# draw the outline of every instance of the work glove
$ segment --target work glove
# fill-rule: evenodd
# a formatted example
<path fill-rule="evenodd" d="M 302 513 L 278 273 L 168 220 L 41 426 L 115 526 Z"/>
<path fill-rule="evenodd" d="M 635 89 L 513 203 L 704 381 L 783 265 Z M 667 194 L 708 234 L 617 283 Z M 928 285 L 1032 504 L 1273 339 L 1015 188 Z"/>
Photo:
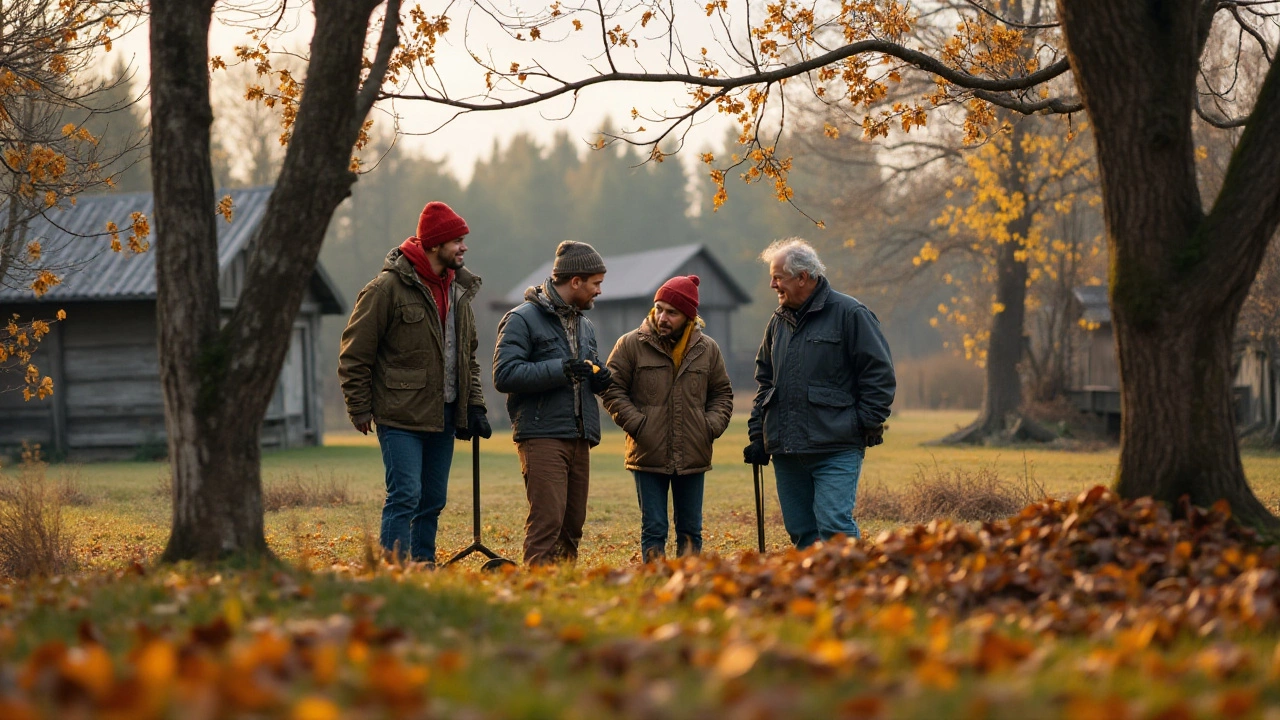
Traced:
<path fill-rule="evenodd" d="M 764 466 L 769 464 L 770 460 L 770 455 L 766 452 L 763 441 L 756 440 L 743 449 L 744 463 Z"/>
<path fill-rule="evenodd" d="M 477 406 L 469 407 L 468 420 L 466 426 L 456 426 L 455 431 L 455 437 L 460 440 L 466 441 L 476 437 L 487 439 L 492 438 L 492 429 L 486 415 L 485 409 Z"/>
<path fill-rule="evenodd" d="M 613 384 L 612 372 L 606 366 L 598 365 L 589 380 L 591 392 L 598 394 L 603 392 Z"/>
<path fill-rule="evenodd" d="M 591 377 L 593 373 L 593 366 L 589 361 L 581 359 L 565 359 L 563 362 L 563 368 L 567 377 L 574 381 L 588 381 Z"/>
<path fill-rule="evenodd" d="M 863 430 L 863 434 L 865 442 L 865 446 L 869 448 L 880 445 L 884 442 L 883 435 L 889 426 L 879 423 L 867 427 Z"/>

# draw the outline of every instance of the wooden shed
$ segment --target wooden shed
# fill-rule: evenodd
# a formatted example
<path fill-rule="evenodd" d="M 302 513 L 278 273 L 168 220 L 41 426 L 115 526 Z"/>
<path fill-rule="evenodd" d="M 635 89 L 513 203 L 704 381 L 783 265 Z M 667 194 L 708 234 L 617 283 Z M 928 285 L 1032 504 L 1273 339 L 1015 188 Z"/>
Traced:
<path fill-rule="evenodd" d="M 703 244 L 689 244 L 603 257 L 608 270 L 601 294 L 588 316 L 595 325 L 602 360 L 619 337 L 637 328 L 652 306 L 654 295 L 665 281 L 677 275 L 699 275 L 699 314 L 706 323 L 706 332 L 723 348 L 731 348 L 732 316 L 738 307 L 751 302 L 750 297 Z M 552 261 L 548 261 L 531 273 L 494 304 L 494 310 L 505 311 L 520 304 L 527 288 L 544 282 L 551 273 Z"/>
<path fill-rule="evenodd" d="M 1110 424 L 1117 429 L 1120 415 L 1120 379 L 1107 285 L 1074 287 L 1073 296 L 1086 338 L 1073 370 L 1070 398 L 1079 409 L 1108 417 Z M 1277 367 L 1269 345 L 1243 340 L 1235 347 L 1232 389 L 1235 397 L 1237 425 L 1242 432 L 1276 426 L 1277 408 L 1280 403 L 1280 383 L 1276 383 Z"/>
<path fill-rule="evenodd" d="M 152 215 L 153 199 L 149 192 L 80 197 L 75 206 L 50 213 L 50 219 L 33 223 L 28 236 L 56 250 L 56 264 L 66 268 L 62 283 L 37 300 L 28 289 L 0 287 L 0 311 L 7 317 L 51 319 L 60 308 L 68 315 L 41 343 L 33 360 L 53 380 L 55 393 L 47 399 L 24 402 L 21 392 L 0 392 L 0 447 L 12 447 L 24 441 L 38 443 L 53 457 L 123 457 L 163 453 L 166 441 L 162 392 L 159 377 L 154 251 L 138 254 L 111 252 L 101 235 L 108 221 L 127 229 L 133 211 Z M 322 380 L 318 375 L 316 352 L 321 315 L 346 312 L 337 289 L 321 266 L 317 266 L 293 327 L 290 347 L 263 425 L 263 446 L 284 447 L 321 444 L 323 427 Z M 217 219 L 219 283 L 224 311 L 229 315 L 242 289 L 249 244 L 265 212 L 271 187 L 228 191 L 235 206 L 232 222 Z M 21 386 L 20 375 L 0 375 L 0 389 Z M 165 238 L 152 236 L 153 246 Z"/>

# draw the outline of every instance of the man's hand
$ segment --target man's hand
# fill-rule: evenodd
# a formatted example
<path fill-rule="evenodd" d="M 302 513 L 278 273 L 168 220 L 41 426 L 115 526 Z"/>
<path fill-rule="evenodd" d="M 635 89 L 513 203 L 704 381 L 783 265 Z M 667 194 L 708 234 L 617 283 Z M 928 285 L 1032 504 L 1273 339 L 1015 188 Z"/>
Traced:
<path fill-rule="evenodd" d="M 372 415 L 369 413 L 365 413 L 358 416 L 351 417 L 351 421 L 356 430 L 365 435 L 366 435 L 370 432 L 372 424 Z"/>
<path fill-rule="evenodd" d="M 590 385 L 592 392 L 597 394 L 603 392 L 613 384 L 612 372 L 606 366 L 600 365 L 595 365 L 593 373 L 589 380 Z"/>
<path fill-rule="evenodd" d="M 587 381 L 593 376 L 593 366 L 589 361 L 581 359 L 564 359 L 563 366 L 566 376 L 575 381 Z"/>
<path fill-rule="evenodd" d="M 754 441 L 743 449 L 744 463 L 764 466 L 769 464 L 770 460 L 770 455 L 766 452 L 763 441 Z"/>
<path fill-rule="evenodd" d="M 471 435 L 479 437 L 483 439 L 488 439 L 492 437 L 492 429 L 487 417 L 485 409 L 478 406 L 472 406 L 469 411 L 468 427 Z"/>
<path fill-rule="evenodd" d="M 883 434 L 888 429 L 888 425 L 878 423 L 864 429 L 863 433 L 866 447 L 873 447 L 882 444 L 884 441 Z"/>

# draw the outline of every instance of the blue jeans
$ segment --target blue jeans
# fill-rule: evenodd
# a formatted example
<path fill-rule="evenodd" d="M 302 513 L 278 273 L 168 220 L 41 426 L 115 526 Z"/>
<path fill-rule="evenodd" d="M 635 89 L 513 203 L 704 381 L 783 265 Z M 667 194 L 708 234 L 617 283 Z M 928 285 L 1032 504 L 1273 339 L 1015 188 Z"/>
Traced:
<path fill-rule="evenodd" d="M 864 457 L 864 449 L 852 449 L 833 453 L 816 454 L 772 455 L 777 489 L 785 527 L 794 546 L 801 549 L 840 533 L 851 538 L 860 538 L 860 531 L 852 517 L 860 472 Z"/>
<path fill-rule="evenodd" d="M 642 557 L 645 562 L 665 556 L 668 527 L 668 488 L 672 497 L 676 537 L 677 555 L 700 554 L 702 547 L 702 509 L 705 474 L 669 475 L 638 471 L 634 471 L 641 514 L 641 541 Z"/>
<path fill-rule="evenodd" d="M 453 405 L 445 405 L 445 429 L 440 432 L 421 432 L 377 425 L 376 429 L 385 469 L 386 495 L 382 514 L 380 541 L 381 547 L 417 562 L 436 562 L 436 537 L 440 513 L 446 505 L 448 482 L 454 447 Z"/>

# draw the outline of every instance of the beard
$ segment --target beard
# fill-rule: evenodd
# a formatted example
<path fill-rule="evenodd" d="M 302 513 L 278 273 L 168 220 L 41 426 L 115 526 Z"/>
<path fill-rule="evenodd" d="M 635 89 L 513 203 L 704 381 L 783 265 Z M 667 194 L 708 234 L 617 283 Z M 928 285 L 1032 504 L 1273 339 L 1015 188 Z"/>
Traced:
<path fill-rule="evenodd" d="M 445 258 L 442 255 L 440 259 L 443 266 L 448 269 L 456 271 L 464 266 L 464 257 L 457 255 Z"/>

